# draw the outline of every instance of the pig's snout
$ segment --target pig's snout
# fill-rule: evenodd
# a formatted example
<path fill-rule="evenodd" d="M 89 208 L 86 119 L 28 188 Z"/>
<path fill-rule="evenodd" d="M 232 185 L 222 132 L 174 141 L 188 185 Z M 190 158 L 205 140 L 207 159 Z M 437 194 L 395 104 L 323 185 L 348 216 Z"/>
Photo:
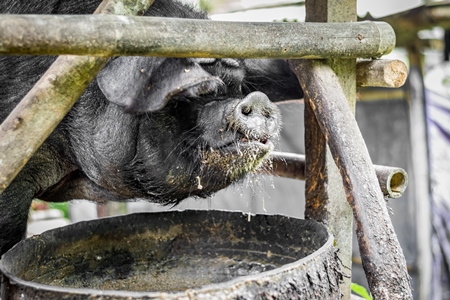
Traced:
<path fill-rule="evenodd" d="M 264 93 L 258 92 L 253 92 L 246 96 L 234 109 L 232 113 L 232 117 L 230 119 L 230 124 L 235 130 L 244 134 L 247 138 L 263 140 L 278 135 L 280 127 L 280 113 L 278 107 L 273 103 L 269 99 Z"/>

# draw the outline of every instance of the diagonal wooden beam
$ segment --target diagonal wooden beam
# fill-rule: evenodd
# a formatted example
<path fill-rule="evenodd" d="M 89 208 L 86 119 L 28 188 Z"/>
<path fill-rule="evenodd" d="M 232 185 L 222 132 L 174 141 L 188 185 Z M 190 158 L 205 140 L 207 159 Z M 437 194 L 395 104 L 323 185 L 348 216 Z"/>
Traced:
<path fill-rule="evenodd" d="M 363 138 L 337 77 L 329 65 L 322 61 L 314 60 L 291 61 L 291 66 L 298 77 L 301 85 L 305 92 L 305 98 L 316 117 L 321 131 L 324 135 L 335 163 L 341 175 L 347 201 L 353 212 L 358 242 L 363 265 L 372 295 L 376 299 L 412 299 L 412 290 L 405 259 L 390 219 L 383 195 L 377 183 L 377 177 Z"/>

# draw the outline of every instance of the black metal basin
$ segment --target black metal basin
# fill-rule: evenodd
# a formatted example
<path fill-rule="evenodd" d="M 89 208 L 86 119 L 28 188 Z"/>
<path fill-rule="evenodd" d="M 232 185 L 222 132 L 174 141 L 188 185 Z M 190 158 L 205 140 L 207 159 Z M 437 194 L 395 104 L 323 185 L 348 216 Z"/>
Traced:
<path fill-rule="evenodd" d="M 21 242 L 3 256 L 0 265 L 2 276 L 2 300 L 19 299 L 230 299 L 340 299 L 339 281 L 340 273 L 333 246 L 333 240 L 326 228 L 317 222 L 276 215 L 249 215 L 237 212 L 215 211 L 170 211 L 172 212 L 134 214 L 79 223 L 49 231 Z"/>

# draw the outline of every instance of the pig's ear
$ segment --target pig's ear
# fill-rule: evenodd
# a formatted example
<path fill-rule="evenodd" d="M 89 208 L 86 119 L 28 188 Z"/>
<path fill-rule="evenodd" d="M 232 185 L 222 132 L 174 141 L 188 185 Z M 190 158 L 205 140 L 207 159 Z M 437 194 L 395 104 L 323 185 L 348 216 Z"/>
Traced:
<path fill-rule="evenodd" d="M 135 100 L 142 99 L 143 91 L 148 84 L 152 75 L 159 66 L 164 62 L 164 58 L 142 57 L 119 57 L 109 61 L 97 76 L 97 83 L 102 92 L 108 100 L 126 109 L 134 105 Z"/>
<path fill-rule="evenodd" d="M 97 81 L 101 90 L 108 100 L 124 108 L 125 111 L 132 113 L 138 113 L 154 111 L 162 109 L 170 99 L 178 97 L 188 97 L 193 98 L 206 94 L 215 92 L 221 83 L 220 79 L 214 77 L 208 73 L 196 63 L 188 59 L 172 59 L 148 57 L 119 57 L 109 62 L 105 67 L 97 76 Z"/>
<path fill-rule="evenodd" d="M 245 59 L 244 62 L 245 73 L 243 89 L 246 94 L 255 91 L 260 91 L 264 93 L 273 101 L 278 101 L 303 98 L 303 92 L 296 76 L 290 68 L 288 62 L 282 59 Z"/>

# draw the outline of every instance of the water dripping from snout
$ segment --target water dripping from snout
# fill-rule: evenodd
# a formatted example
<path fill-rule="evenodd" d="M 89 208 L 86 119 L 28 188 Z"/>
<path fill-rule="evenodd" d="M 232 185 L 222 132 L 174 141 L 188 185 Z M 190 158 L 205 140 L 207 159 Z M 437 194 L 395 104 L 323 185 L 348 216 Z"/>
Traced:
<path fill-rule="evenodd" d="M 209 197 L 207 198 L 208 210 L 210 210 L 212 209 L 212 197 Z"/>
<path fill-rule="evenodd" d="M 251 213 L 259 213 L 261 209 L 257 208 L 260 203 L 263 213 L 267 213 L 266 204 L 266 200 L 268 200 L 269 196 L 266 192 L 267 183 L 269 181 L 270 187 L 274 188 L 273 175 L 263 175 L 252 173 L 247 175 L 246 179 L 239 184 L 238 187 L 240 198 L 244 199 L 247 198 L 246 209 L 249 216 L 249 220 L 251 220 Z"/>

